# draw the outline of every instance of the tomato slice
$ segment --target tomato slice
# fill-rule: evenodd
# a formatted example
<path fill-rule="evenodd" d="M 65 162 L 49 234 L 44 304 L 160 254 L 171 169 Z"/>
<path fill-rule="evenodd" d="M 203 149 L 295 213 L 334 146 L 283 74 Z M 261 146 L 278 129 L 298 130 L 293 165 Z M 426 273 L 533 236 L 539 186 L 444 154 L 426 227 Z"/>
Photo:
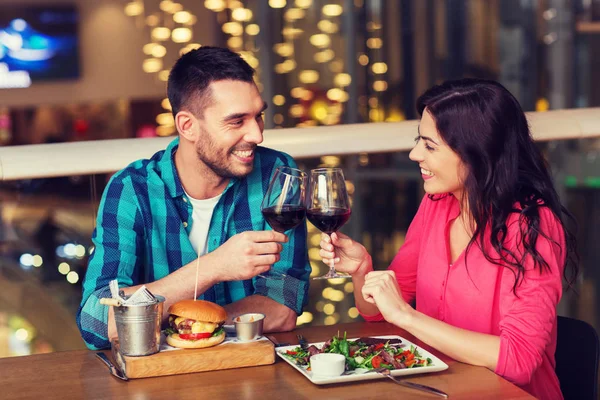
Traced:
<path fill-rule="evenodd" d="M 382 359 L 380 356 L 375 356 L 371 361 L 373 368 L 378 368 L 380 367 L 383 360 Z"/>
<path fill-rule="evenodd" d="M 191 334 L 179 334 L 179 337 L 184 340 L 197 340 L 207 338 L 213 335 L 211 334 L 213 333 L 193 333 Z"/>
<path fill-rule="evenodd" d="M 376 345 L 374 349 L 374 351 L 380 350 L 380 349 L 384 348 L 385 344 L 384 343 L 380 343 Z"/>

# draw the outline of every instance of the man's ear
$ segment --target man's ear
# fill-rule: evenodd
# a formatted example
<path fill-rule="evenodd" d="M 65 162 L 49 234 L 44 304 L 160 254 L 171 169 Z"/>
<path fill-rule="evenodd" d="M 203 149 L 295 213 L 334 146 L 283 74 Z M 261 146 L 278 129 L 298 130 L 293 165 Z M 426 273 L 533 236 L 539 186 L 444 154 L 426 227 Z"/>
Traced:
<path fill-rule="evenodd" d="M 197 128 L 198 122 L 196 118 L 193 114 L 188 111 L 179 111 L 175 117 L 175 125 L 179 134 L 189 141 L 194 142 L 196 141 Z"/>

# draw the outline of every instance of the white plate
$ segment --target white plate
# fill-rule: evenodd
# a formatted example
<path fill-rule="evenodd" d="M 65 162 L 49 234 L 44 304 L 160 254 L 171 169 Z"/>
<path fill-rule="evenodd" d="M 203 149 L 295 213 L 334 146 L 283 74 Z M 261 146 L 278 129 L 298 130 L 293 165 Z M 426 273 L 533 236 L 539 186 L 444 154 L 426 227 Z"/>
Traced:
<path fill-rule="evenodd" d="M 295 363 L 284 355 L 287 351 L 295 349 L 298 345 L 275 348 L 277 355 L 308 378 L 313 383 L 319 385 L 378 379 L 385 377 L 383 375 L 364 369 L 360 369 L 353 371 L 346 371 L 342 376 L 331 377 L 315 376 L 311 372 L 306 370 L 307 366 L 300 366 Z M 447 369 L 448 365 L 434 355 L 422 348 L 418 347 L 419 352 L 423 358 L 431 358 L 433 364 L 425 367 L 398 369 L 390 370 L 391 375 L 396 376 L 403 376 L 443 371 Z M 399 336 L 393 335 L 387 336 L 373 336 L 374 338 L 389 339 L 400 339 L 406 349 L 410 349 L 411 345 L 417 347 L 415 344 Z M 326 342 L 320 342 L 318 343 L 309 343 L 319 348 Z M 349 339 L 353 341 L 359 338 Z"/>

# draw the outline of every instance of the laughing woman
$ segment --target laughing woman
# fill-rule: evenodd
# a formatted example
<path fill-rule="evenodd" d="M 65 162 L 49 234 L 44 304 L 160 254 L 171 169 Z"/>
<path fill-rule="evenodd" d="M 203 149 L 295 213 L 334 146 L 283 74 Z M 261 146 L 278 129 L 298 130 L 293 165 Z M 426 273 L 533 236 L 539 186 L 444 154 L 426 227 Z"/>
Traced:
<path fill-rule="evenodd" d="M 576 273 L 574 238 L 566 227 L 564 217 L 570 215 L 561 204 L 541 153 L 532 140 L 525 115 L 517 101 L 502 85 L 491 81 L 465 79 L 445 83 L 430 89 L 418 99 L 417 105 L 421 118 L 417 142 L 409 157 L 420 166 L 426 194 L 408 230 L 404 244 L 386 271 L 373 271 L 371 257 L 363 246 L 340 233 L 322 236 L 321 255 L 327 265 L 335 259 L 336 270 L 352 274 L 356 304 L 362 316 L 368 321 L 385 320 L 404 329 L 429 345 L 459 361 L 486 367 L 541 399 L 562 399 L 555 369 L 555 353 L 557 333 L 556 307 L 561 297 L 563 274 L 571 282 Z"/>

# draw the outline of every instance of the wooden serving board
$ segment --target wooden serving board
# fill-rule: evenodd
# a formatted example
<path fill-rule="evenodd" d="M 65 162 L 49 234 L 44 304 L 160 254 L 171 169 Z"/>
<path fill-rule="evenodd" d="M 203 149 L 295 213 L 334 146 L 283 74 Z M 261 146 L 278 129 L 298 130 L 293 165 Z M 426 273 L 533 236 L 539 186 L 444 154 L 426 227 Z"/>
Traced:
<path fill-rule="evenodd" d="M 261 340 L 245 343 L 224 343 L 217 346 L 201 349 L 187 349 L 164 351 L 148 356 L 137 357 L 125 356 L 120 353 L 118 340 L 113 340 L 112 345 L 112 355 L 119 368 L 123 371 L 128 378 L 141 378 L 210 371 L 271 364 L 275 362 L 274 344 L 268 340 Z"/>

